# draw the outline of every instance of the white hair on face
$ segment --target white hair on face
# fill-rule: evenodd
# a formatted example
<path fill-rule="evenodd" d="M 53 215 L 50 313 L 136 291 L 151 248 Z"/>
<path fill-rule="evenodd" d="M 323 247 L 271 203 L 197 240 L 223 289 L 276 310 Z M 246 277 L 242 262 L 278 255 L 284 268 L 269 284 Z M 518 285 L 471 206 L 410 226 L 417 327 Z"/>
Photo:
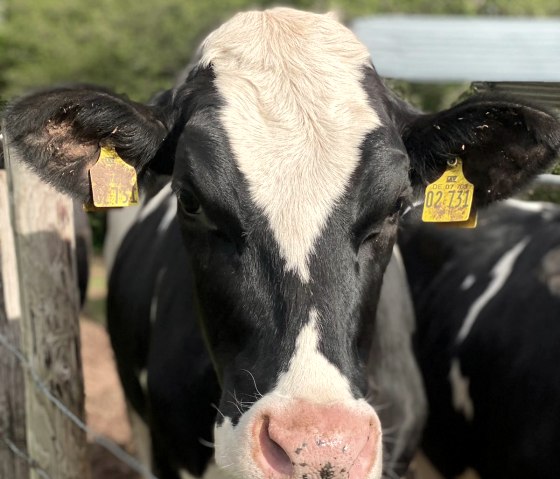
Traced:
<path fill-rule="evenodd" d="M 353 398 L 349 382 L 331 362 L 319 351 L 320 329 L 319 320 L 320 316 L 316 308 L 311 308 L 309 316 L 309 321 L 299 332 L 294 353 L 290 361 L 288 370 L 280 375 L 276 385 L 270 394 L 285 397 L 296 397 L 314 403 L 328 404 L 340 401 L 352 402 Z"/>
<path fill-rule="evenodd" d="M 313 252 L 315 242 L 337 202 L 344 193 L 360 158 L 360 147 L 367 133 L 380 125 L 379 118 L 370 105 L 362 83 L 365 67 L 370 66 L 369 53 L 350 31 L 330 16 L 307 13 L 285 8 L 278 8 L 267 11 L 241 13 L 214 32 L 203 43 L 201 51 L 201 66 L 212 65 L 216 76 L 215 84 L 225 103 L 221 116 L 239 168 L 248 182 L 252 199 L 266 214 L 288 269 L 297 273 L 303 282 L 309 282 L 308 256 Z"/>

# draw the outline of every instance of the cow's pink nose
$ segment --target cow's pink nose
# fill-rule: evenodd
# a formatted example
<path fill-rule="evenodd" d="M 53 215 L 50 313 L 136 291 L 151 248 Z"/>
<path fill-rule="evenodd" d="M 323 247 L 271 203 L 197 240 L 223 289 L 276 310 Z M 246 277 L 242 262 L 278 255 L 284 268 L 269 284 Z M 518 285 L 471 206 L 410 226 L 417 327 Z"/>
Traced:
<path fill-rule="evenodd" d="M 294 407 L 278 413 L 262 414 L 255 423 L 253 431 L 253 458 L 265 477 L 276 479 L 301 478 L 314 479 L 335 479 L 340 478 L 365 479 L 376 465 L 381 435 L 379 420 L 374 412 L 353 411 L 340 405 L 315 405 L 299 400 Z"/>

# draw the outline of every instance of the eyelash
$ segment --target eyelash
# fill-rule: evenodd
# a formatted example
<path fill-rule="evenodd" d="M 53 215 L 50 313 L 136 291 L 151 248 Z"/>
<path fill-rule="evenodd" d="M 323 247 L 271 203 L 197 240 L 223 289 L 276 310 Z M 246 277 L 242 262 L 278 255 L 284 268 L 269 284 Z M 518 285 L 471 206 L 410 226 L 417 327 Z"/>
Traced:
<path fill-rule="evenodd" d="M 406 196 L 402 196 L 397 199 L 394 209 L 387 218 L 393 222 L 397 220 L 397 218 L 401 216 L 408 207 L 410 203 Z M 381 232 L 381 228 L 369 232 L 366 236 L 364 236 L 359 245 L 361 245 L 376 238 L 379 234 Z"/>
<path fill-rule="evenodd" d="M 402 196 L 397 199 L 397 200 L 394 211 L 393 210 L 392 216 L 396 215 L 401 216 L 411 204 L 410 199 L 406 196 Z"/>

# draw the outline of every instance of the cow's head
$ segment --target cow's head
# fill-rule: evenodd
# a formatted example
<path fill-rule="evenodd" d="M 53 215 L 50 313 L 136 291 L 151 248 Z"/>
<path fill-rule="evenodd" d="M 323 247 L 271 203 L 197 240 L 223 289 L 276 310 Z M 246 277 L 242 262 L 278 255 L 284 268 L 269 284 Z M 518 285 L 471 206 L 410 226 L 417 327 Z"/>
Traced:
<path fill-rule="evenodd" d="M 172 183 L 178 199 L 178 215 L 195 274 L 201 322 L 223 391 L 215 428 L 216 460 L 226 471 L 238 477 L 379 478 L 382 473 L 382 431 L 375 409 L 365 400 L 367 383 L 364 368 L 369 352 L 380 286 L 396 235 L 400 216 L 413 190 L 440 176 L 449 160 L 461 156 L 467 177 L 476 185 L 475 200 L 479 205 L 507 196 L 552 160 L 560 145 L 559 125 L 551 115 L 521 102 L 476 96 L 447 111 L 423 116 L 392 95 L 377 76 L 365 47 L 345 28 L 331 17 L 283 9 L 239 14 L 208 37 L 200 49 L 200 59 L 184 83 L 163 94 L 150 106 L 143 106 L 107 91 L 90 87 L 62 88 L 36 93 L 13 102 L 5 117 L 12 147 L 48 182 L 85 200 L 91 196 L 86 173 L 98 157 L 100 145 L 110 145 L 137 170 L 172 174 Z"/>

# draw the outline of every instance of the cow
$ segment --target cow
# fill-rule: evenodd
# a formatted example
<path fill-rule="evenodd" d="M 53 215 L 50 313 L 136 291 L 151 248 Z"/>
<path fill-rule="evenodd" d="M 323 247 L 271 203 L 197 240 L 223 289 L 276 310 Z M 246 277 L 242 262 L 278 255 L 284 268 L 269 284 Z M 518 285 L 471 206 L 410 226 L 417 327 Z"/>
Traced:
<path fill-rule="evenodd" d="M 485 479 L 555 478 L 560 470 L 558 447 L 560 443 L 560 376 L 554 372 L 560 360 L 560 323 L 560 209 L 557 205 L 509 200 L 481 212 L 480 225 L 474 230 L 451 230 L 425 225 L 405 230 L 400 240 L 418 321 L 415 345 L 429 403 L 429 414 L 423 441 L 423 449 L 445 477 L 456 477 L 469 467 Z"/>
<path fill-rule="evenodd" d="M 97 160 L 101 146 L 111 147 L 148 182 L 158 181 L 158 175 L 169 175 L 172 183 L 160 190 L 161 198 L 173 191 L 177 206 L 166 212 L 147 202 L 143 220 L 133 226 L 119 249 L 110 283 L 109 325 L 117 357 L 135 359 L 119 366 L 131 403 L 150 425 L 155 470 L 160 477 L 176 478 L 182 469 L 197 477 L 206 471 L 212 451 L 200 449 L 200 439 L 213 442 L 213 459 L 224 474 L 238 478 L 378 478 L 403 474 L 415 445 L 423 401 L 418 399 L 418 411 L 406 396 L 408 385 L 417 398 L 409 329 L 394 337 L 396 326 L 375 320 L 384 273 L 392 256 L 400 218 L 413 195 L 442 174 L 454 158 L 461 157 L 467 177 L 473 183 L 476 207 L 510 195 L 551 163 L 560 148 L 560 125 L 553 115 L 524 101 L 493 96 L 475 96 L 445 111 L 424 115 L 393 94 L 378 77 L 365 46 L 332 16 L 279 8 L 238 14 L 207 36 L 186 79 L 144 106 L 101 87 L 84 85 L 59 87 L 32 93 L 10 103 L 5 114 L 11 145 L 44 180 L 85 201 L 92 200 L 87 171 Z M 391 434 L 406 426 L 406 431 L 396 443 Z M 143 316 L 153 310 L 155 323 Z M 214 412 L 208 408 L 208 398 L 213 398 Z M 136 263 L 138 270 L 124 267 Z"/>

